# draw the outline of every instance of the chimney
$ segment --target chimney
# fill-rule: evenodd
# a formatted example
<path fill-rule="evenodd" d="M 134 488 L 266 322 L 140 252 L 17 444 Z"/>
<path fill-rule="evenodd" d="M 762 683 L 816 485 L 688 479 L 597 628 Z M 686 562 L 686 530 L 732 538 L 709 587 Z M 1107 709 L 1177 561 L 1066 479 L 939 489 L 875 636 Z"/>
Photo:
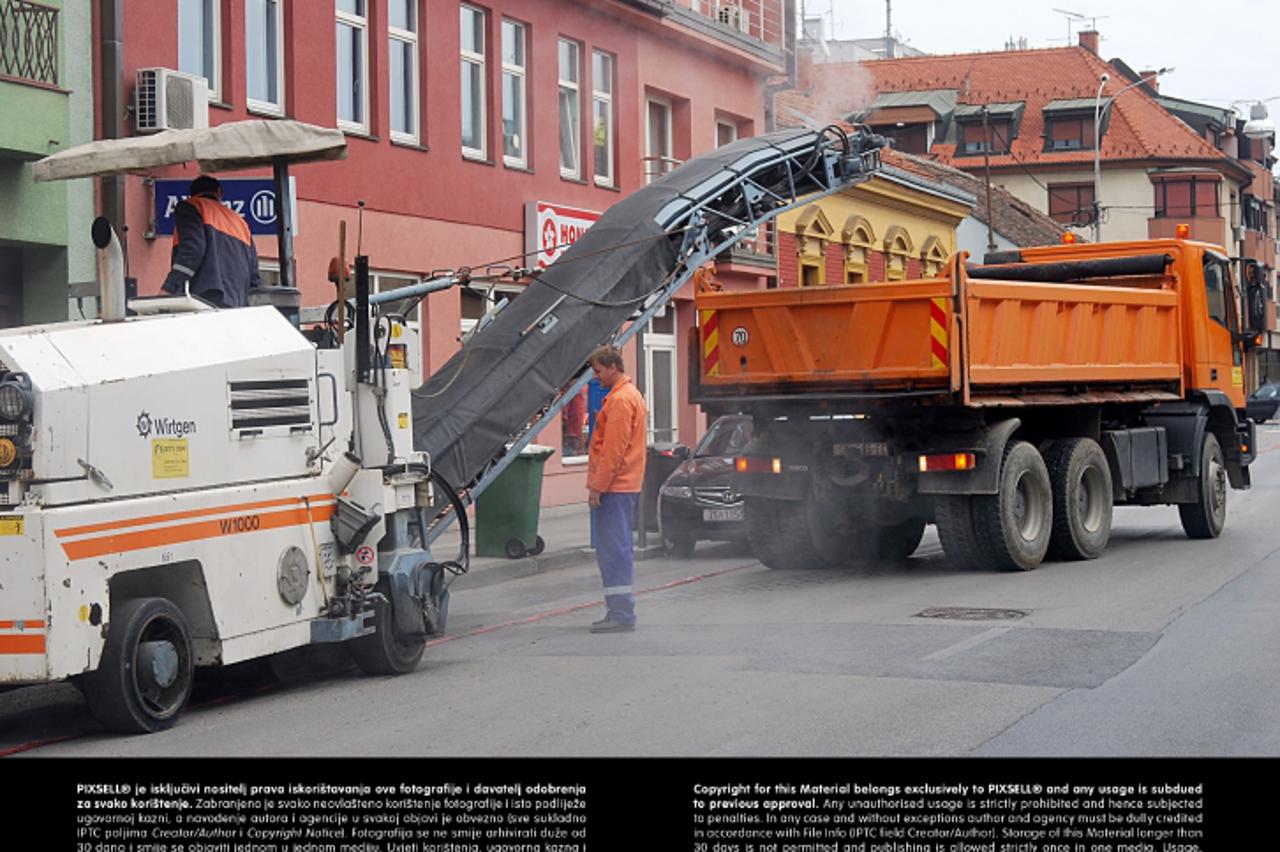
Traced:
<path fill-rule="evenodd" d="M 1139 76 L 1147 87 L 1153 92 L 1158 93 L 1159 89 L 1158 76 L 1158 72 L 1153 69 L 1147 69 L 1139 72 Z"/>
<path fill-rule="evenodd" d="M 1097 30 L 1086 30 L 1078 32 L 1079 41 L 1079 45 L 1088 50 L 1095 55 L 1099 55 L 1099 49 L 1100 35 Z"/>

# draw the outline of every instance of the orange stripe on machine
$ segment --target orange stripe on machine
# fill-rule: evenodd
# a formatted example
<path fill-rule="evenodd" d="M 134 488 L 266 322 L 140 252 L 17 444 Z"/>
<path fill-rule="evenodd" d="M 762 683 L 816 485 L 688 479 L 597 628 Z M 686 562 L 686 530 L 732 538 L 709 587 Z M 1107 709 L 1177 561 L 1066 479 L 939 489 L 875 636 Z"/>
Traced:
<path fill-rule="evenodd" d="M 199 513 L 204 519 L 146 529 L 127 530 L 116 528 L 106 534 L 62 542 L 62 548 L 71 561 L 234 535 L 238 535 L 327 521 L 334 515 L 335 507 L 333 503 L 308 508 L 299 498 L 285 501 L 270 501 L 273 506 L 284 504 L 285 508 L 264 512 L 255 510 L 262 504 L 249 504 L 205 510 Z M 170 518 L 175 516 L 154 516 L 127 523 L 128 527 L 136 527 Z M 233 513 L 229 517 L 211 518 L 207 515 Z M 177 513 L 188 517 L 193 513 Z M 323 495 L 332 501 L 333 495 Z"/>
<path fill-rule="evenodd" d="M 0 655 L 44 654 L 46 649 L 46 637 L 42 632 L 33 634 L 18 634 L 0 635 Z"/>

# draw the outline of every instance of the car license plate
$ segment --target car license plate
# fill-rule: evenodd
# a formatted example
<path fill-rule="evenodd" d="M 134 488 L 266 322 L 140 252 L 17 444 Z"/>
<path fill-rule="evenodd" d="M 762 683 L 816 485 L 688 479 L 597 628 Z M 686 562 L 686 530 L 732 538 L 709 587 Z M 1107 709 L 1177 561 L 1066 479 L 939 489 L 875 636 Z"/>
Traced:
<path fill-rule="evenodd" d="M 703 509 L 703 520 L 706 522 L 721 522 L 740 521 L 744 520 L 743 507 L 739 507 L 708 509 Z"/>

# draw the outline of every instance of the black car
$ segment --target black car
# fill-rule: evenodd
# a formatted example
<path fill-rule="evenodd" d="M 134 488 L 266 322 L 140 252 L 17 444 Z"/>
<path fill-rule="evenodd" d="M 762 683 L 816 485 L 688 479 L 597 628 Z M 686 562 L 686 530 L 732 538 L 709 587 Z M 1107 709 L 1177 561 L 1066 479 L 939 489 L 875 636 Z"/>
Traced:
<path fill-rule="evenodd" d="M 1247 397 L 1247 414 L 1250 419 L 1260 423 L 1274 418 L 1280 406 L 1280 382 L 1272 381 L 1264 384 Z"/>
<path fill-rule="evenodd" d="M 682 462 L 664 483 L 660 491 L 658 513 L 664 544 L 671 555 L 686 557 L 691 554 L 698 540 L 741 540 L 745 538 L 744 501 L 736 486 L 735 457 L 743 451 L 752 435 L 752 420 L 747 415 L 726 415 L 717 419 L 696 447 L 691 457 Z"/>

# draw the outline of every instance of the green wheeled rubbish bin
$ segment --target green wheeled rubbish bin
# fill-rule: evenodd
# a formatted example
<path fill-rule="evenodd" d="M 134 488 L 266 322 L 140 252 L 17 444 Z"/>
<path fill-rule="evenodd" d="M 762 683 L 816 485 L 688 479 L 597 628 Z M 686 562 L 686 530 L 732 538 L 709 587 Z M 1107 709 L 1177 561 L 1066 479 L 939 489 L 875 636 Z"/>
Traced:
<path fill-rule="evenodd" d="M 476 554 L 481 557 L 506 556 L 513 559 L 542 553 L 546 544 L 538 534 L 541 491 L 545 461 L 555 452 L 553 447 L 530 445 L 524 449 L 478 499 L 476 510 Z"/>

